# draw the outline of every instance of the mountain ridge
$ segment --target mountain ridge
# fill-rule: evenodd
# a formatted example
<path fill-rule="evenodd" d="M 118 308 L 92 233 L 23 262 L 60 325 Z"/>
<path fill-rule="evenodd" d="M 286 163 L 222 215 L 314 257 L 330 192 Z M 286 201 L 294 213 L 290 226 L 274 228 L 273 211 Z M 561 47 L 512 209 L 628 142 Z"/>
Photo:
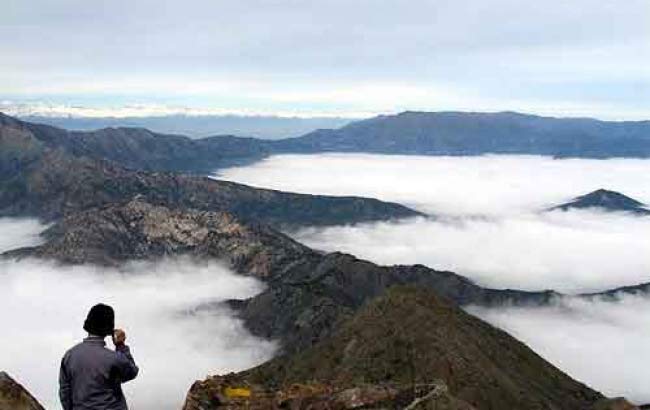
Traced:
<path fill-rule="evenodd" d="M 493 113 L 451 112 L 422 112 L 408 111 L 399 114 L 382 116 L 354 122 L 335 130 L 318 130 L 300 137 L 274 142 L 274 150 L 301 153 L 330 152 L 362 152 L 392 154 L 431 155 L 529 154 L 562 157 L 606 158 L 613 157 L 650 157 L 650 121 L 631 121 L 611 122 L 581 118 L 558 118 L 508 112 Z"/>
<path fill-rule="evenodd" d="M 359 403 L 357 408 L 413 409 L 481 409 L 494 410 L 507 408 L 571 410 L 637 408 L 622 400 L 609 400 L 558 370 L 516 339 L 439 298 L 433 290 L 397 285 L 371 300 L 342 322 L 334 333 L 298 353 L 277 357 L 259 366 L 236 374 L 209 377 L 194 384 L 188 394 L 184 410 L 236 409 L 253 408 L 324 408 L 356 408 L 352 403 Z M 228 397 L 228 390 L 243 389 L 251 394 L 244 402 Z M 417 393 L 425 386 L 428 392 L 434 385 L 438 394 Z"/>
<path fill-rule="evenodd" d="M 45 221 L 53 221 L 68 214 L 116 202 L 127 202 L 136 195 L 142 195 L 152 202 L 170 206 L 229 211 L 243 218 L 259 220 L 277 226 L 344 224 L 422 215 L 420 213 L 398 204 L 383 202 L 375 199 L 356 197 L 340 197 L 287 193 L 281 191 L 255 188 L 240 184 L 189 174 L 127 168 L 123 163 L 104 158 L 99 154 L 92 158 L 75 151 L 76 143 L 68 134 L 53 133 L 35 134 L 32 126 L 8 117 L 0 118 L 0 212 L 0 216 L 23 216 L 38 217 Z M 57 142 L 60 137 L 64 143 Z"/>
<path fill-rule="evenodd" d="M 89 131 L 69 131 L 46 125 L 29 123 L 0 113 L 0 124 L 27 127 L 36 137 L 52 147 L 64 148 L 73 154 L 114 161 L 127 167 L 155 171 L 173 171 L 208 173 L 222 167 L 257 161 L 273 154 L 295 153 L 348 152 L 387 154 L 435 155 L 525 154 L 583 158 L 650 157 L 650 121 L 605 121 L 588 118 L 556 118 L 507 111 L 495 113 L 450 111 L 433 112 L 417 111 L 407 111 L 393 115 L 384 115 L 352 122 L 338 129 L 319 129 L 298 137 L 275 140 L 265 140 L 227 135 L 193 139 L 185 136 L 157 133 L 141 128 L 118 127 Z"/>

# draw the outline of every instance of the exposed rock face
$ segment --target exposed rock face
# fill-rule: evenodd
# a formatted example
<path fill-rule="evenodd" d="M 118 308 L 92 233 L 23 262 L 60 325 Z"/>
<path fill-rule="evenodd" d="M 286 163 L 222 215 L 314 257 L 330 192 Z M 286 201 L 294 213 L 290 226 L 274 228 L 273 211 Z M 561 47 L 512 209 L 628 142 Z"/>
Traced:
<path fill-rule="evenodd" d="M 230 213 L 171 209 L 136 199 L 124 205 L 112 205 L 75 214 L 65 218 L 45 232 L 46 242 L 40 246 L 7 252 L 4 256 L 52 258 L 65 263 L 94 263 L 114 265 L 127 261 L 185 254 L 200 258 L 216 258 L 228 261 L 233 268 L 241 273 L 255 275 L 268 283 L 267 289 L 252 299 L 233 303 L 251 331 L 258 336 L 283 340 L 286 351 L 295 351 L 311 345 L 330 333 L 340 319 L 349 316 L 368 300 L 382 294 L 390 285 L 413 284 L 433 289 L 441 296 L 460 304 L 496 305 L 505 303 L 516 304 L 543 304 L 558 296 L 552 292 L 528 292 L 482 288 L 465 278 L 451 272 L 437 271 L 420 265 L 383 267 L 342 253 L 320 254 L 263 224 L 244 223 Z"/>
<path fill-rule="evenodd" d="M 263 386 L 262 391 L 284 392 L 291 386 L 307 384 L 327 387 L 333 390 L 326 394 L 332 401 L 336 397 L 355 397 L 354 389 L 360 386 L 373 386 L 375 397 L 387 397 L 383 405 L 369 408 L 440 408 L 432 405 L 443 397 L 449 408 L 464 409 L 589 409 L 604 397 L 573 379 L 545 361 L 524 345 L 507 334 L 443 301 L 433 291 L 408 287 L 396 287 L 366 305 L 345 322 L 329 337 L 322 339 L 313 346 L 295 354 L 276 358 L 258 367 L 231 377 L 231 384 L 243 381 L 251 386 Z M 218 397 L 225 379 L 216 377 L 195 384 L 190 392 L 186 409 L 203 408 L 222 408 L 224 401 Z M 437 380 L 443 380 L 430 396 L 419 402 L 414 402 L 417 396 L 409 386 L 432 386 Z M 379 386 L 402 386 L 391 393 L 382 394 Z M 351 407 L 319 407 L 298 406 L 289 408 L 355 408 Z M 357 397 L 364 396 L 359 389 Z"/>
<path fill-rule="evenodd" d="M 32 395 L 21 385 L 14 380 L 4 371 L 0 371 L 0 410 L 45 410 Z"/>
<path fill-rule="evenodd" d="M 274 390 L 258 385 L 252 385 L 239 375 L 229 375 L 224 377 L 216 376 L 195 383 L 188 393 L 183 410 L 238 409 L 309 409 L 336 410 L 353 409 L 464 410 L 476 410 L 473 406 L 450 395 L 447 386 L 441 381 L 417 386 L 390 384 L 366 384 L 345 387 L 319 383 L 293 384 L 282 389 Z"/>
<path fill-rule="evenodd" d="M 100 206 L 128 201 L 136 195 L 141 195 L 152 203 L 170 206 L 215 211 L 228 211 L 242 218 L 284 227 L 342 224 L 413 216 L 421 214 L 401 205 L 363 198 L 292 194 L 271 190 L 257 189 L 239 184 L 196 176 L 159 172 L 150 172 L 128 169 L 114 162 L 82 156 L 83 152 L 67 147 L 68 136 L 56 134 L 38 139 L 32 130 L 45 126 L 28 125 L 5 117 L 0 119 L 0 172 L 0 216 L 35 216 L 47 220 L 54 220 L 73 213 Z M 64 143 L 56 142 L 63 137 Z"/>
<path fill-rule="evenodd" d="M 277 152 L 363 152 L 397 154 L 440 155 L 478 155 L 487 153 L 548 155 L 559 157 L 578 157 L 597 158 L 620 157 L 650 157 L 650 121 L 630 122 L 608 122 L 589 119 L 553 118 L 507 112 L 495 113 L 447 112 L 404 112 L 396 115 L 384 115 L 356 122 L 334 130 L 318 130 L 300 137 L 273 142 L 270 147 Z"/>
<path fill-rule="evenodd" d="M 241 222 L 228 212 L 209 212 L 193 210 L 172 210 L 165 207 L 152 205 L 140 200 L 134 200 L 122 206 L 109 206 L 71 215 L 44 232 L 47 242 L 41 246 L 8 253 L 16 257 L 21 255 L 55 259 L 61 262 L 74 264 L 91 263 L 106 265 L 116 265 L 132 260 L 152 259 L 164 256 L 187 254 L 202 258 L 226 259 L 237 271 L 264 278 L 274 274 L 280 275 L 282 266 L 303 257 L 307 257 L 315 252 L 282 234 L 264 225 L 254 224 L 248 225 Z"/>
<path fill-rule="evenodd" d="M 628 212 L 639 215 L 650 215 L 650 210 L 646 208 L 646 205 L 629 197 L 617 192 L 603 189 L 600 189 L 576 198 L 571 202 L 551 208 L 552 211 L 556 209 L 566 211 L 572 209 L 579 209 L 594 208 L 609 211 L 617 211 Z"/>

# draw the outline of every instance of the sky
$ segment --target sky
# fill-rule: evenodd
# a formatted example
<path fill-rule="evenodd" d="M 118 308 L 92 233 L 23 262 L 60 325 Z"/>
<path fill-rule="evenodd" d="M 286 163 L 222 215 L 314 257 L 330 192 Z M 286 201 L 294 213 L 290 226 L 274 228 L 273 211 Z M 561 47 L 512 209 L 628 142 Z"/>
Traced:
<path fill-rule="evenodd" d="M 287 116 L 331 115 L 355 118 L 406 110 L 511 110 L 563 116 L 592 116 L 609 119 L 637 119 L 650 117 L 650 4 L 647 0 L 597 1 L 586 0 L 531 2 L 512 0 L 414 0 L 409 2 L 377 0 L 342 1 L 247 0 L 238 2 L 215 0 L 153 1 L 45 0 L 5 0 L 0 18 L 0 37 L 9 41 L 0 42 L 0 106 L 6 111 L 30 109 L 87 115 L 121 115 L 168 112 L 273 114 Z"/>
<path fill-rule="evenodd" d="M 619 212 L 609 213 L 592 210 L 546 212 L 548 208 L 599 188 L 615 190 L 650 204 L 650 161 L 630 159 L 595 160 L 585 159 L 557 159 L 533 156 L 430 157 L 358 154 L 275 155 L 255 164 L 221 170 L 218 177 L 263 187 L 309 193 L 369 196 L 405 204 L 427 213 L 432 217 L 324 228 L 311 228 L 289 233 L 296 239 L 314 248 L 329 251 L 344 251 L 381 264 L 422 264 L 441 270 L 452 270 L 484 286 L 533 290 L 554 289 L 569 294 L 598 291 L 650 282 L 650 244 L 647 240 L 650 218 Z M 650 403 L 650 369 L 647 365 L 650 354 L 650 296 L 623 296 L 618 301 L 590 300 L 568 297 L 544 308 L 469 308 L 470 312 L 507 331 L 527 344 L 536 352 L 573 377 L 610 396 L 624 396 L 639 403 Z"/>

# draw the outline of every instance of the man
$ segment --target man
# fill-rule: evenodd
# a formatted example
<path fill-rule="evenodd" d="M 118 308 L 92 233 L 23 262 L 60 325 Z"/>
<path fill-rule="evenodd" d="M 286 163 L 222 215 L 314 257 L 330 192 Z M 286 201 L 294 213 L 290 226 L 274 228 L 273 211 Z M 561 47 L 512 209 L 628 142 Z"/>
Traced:
<path fill-rule="evenodd" d="M 88 337 L 65 353 L 61 363 L 59 382 L 60 387 L 59 394 L 63 410 L 128 410 L 127 404 L 120 385 L 135 378 L 139 370 L 125 342 L 126 338 L 124 331 L 114 328 L 114 311 L 112 307 L 102 304 L 91 307 L 83 327 L 88 333 Z M 108 349 L 104 340 L 107 335 L 113 335 L 114 351 Z"/>

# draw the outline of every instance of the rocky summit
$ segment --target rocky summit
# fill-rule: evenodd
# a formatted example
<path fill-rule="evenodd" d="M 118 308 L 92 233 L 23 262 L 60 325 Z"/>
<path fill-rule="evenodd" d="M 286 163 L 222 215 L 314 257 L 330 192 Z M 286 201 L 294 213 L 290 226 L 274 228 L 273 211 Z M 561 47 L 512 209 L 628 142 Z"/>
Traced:
<path fill-rule="evenodd" d="M 194 384 L 188 395 L 185 410 L 233 408 L 261 408 L 330 409 L 370 408 L 377 409 L 547 409 L 568 410 L 606 408 L 603 396 L 571 378 L 544 360 L 516 339 L 439 298 L 434 291 L 412 287 L 395 287 L 365 305 L 339 326 L 331 336 L 300 352 L 276 358 L 256 368 L 237 374 L 209 378 Z"/>
<path fill-rule="evenodd" d="M 45 410 L 32 395 L 20 384 L 13 379 L 4 371 L 0 371 L 0 410 Z"/>

